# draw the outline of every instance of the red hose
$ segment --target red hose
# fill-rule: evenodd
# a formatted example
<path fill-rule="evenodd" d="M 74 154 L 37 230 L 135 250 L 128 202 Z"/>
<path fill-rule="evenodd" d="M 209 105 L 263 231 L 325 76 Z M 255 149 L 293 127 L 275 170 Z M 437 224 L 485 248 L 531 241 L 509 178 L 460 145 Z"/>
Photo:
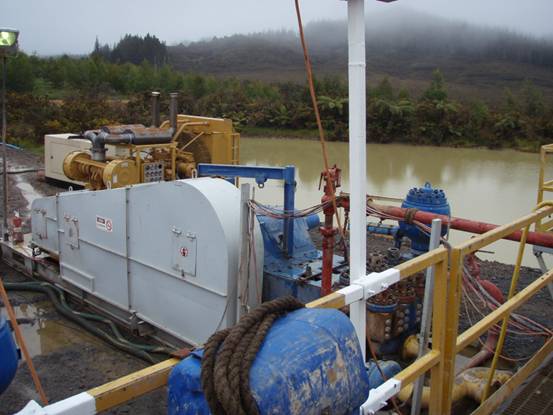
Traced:
<path fill-rule="evenodd" d="M 422 211 L 417 211 L 413 217 L 413 219 L 426 224 L 431 224 L 433 219 L 441 219 L 443 225 L 448 225 L 450 228 L 476 234 L 483 234 L 499 227 L 498 225 L 466 219 L 446 216 Z M 553 235 L 548 233 L 540 232 L 529 232 L 527 239 L 528 244 L 536 245 L 553 248 Z M 400 207 L 384 205 L 379 205 L 371 204 L 377 209 L 388 215 L 405 218 L 408 210 Z M 520 241 L 522 233 L 522 231 L 517 231 L 503 238 L 504 239 L 515 241 Z"/>

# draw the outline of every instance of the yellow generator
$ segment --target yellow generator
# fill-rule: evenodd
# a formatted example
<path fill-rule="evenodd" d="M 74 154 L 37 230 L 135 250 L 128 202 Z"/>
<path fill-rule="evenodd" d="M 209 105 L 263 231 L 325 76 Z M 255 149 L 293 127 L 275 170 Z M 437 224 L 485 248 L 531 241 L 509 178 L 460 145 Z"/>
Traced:
<path fill-rule="evenodd" d="M 194 177 L 197 163 L 239 164 L 239 134 L 235 132 L 231 120 L 177 114 L 177 93 L 170 94 L 170 119 L 159 125 L 159 93 L 152 93 L 153 116 L 151 128 L 140 124 L 104 126 L 98 130 L 87 131 L 81 136 L 74 136 L 70 138 L 84 138 L 92 143 L 90 151 L 76 151 L 68 154 L 63 161 L 63 172 L 70 179 L 85 183 L 85 187 L 93 190 L 122 187 L 133 184 Z M 115 149 L 110 156 L 106 155 L 107 145 Z"/>

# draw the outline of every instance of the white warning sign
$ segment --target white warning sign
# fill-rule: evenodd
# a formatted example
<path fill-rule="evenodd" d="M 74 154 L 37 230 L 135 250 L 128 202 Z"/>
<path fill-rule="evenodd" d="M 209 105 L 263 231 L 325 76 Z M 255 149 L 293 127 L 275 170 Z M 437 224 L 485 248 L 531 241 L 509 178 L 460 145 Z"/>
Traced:
<path fill-rule="evenodd" d="M 99 216 L 96 216 L 96 227 L 101 230 L 107 232 L 112 232 L 113 230 L 113 224 L 112 219 Z"/>

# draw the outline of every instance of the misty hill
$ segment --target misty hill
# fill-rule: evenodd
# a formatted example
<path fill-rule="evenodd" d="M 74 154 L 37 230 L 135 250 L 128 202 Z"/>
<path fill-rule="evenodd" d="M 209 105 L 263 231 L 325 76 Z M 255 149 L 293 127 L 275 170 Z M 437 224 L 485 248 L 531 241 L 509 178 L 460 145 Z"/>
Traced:
<path fill-rule="evenodd" d="M 421 92 L 428 84 L 434 69 L 440 68 L 448 82 L 451 94 L 459 98 L 479 98 L 497 102 L 503 98 L 505 88 L 517 90 L 525 79 L 529 79 L 544 92 L 545 96 L 553 99 L 553 40 L 539 39 L 505 30 L 482 27 L 432 16 L 417 12 L 387 12 L 369 15 L 367 27 L 367 68 L 369 85 L 374 84 L 385 76 L 389 77 L 393 84 L 416 94 Z M 282 81 L 304 81 L 303 57 L 297 33 L 290 31 L 270 31 L 246 35 L 236 35 L 168 47 L 170 62 L 177 68 L 186 71 L 253 79 Z M 306 25 L 306 34 L 316 75 L 323 76 L 328 74 L 347 75 L 347 30 L 345 21 L 319 21 Z"/>

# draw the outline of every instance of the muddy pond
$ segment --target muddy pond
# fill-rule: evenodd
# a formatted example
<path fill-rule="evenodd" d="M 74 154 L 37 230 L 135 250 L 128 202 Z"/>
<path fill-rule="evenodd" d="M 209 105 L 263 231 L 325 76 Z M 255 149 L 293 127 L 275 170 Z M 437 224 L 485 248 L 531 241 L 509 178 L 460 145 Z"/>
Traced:
<path fill-rule="evenodd" d="M 453 215 L 497 224 L 503 224 L 530 212 L 536 204 L 539 166 L 539 155 L 508 150 L 466 149 L 388 144 L 368 144 L 367 149 L 367 193 L 375 195 L 404 197 L 410 188 L 429 182 L 434 186 L 444 189 L 451 205 Z M 269 165 L 276 166 L 295 165 L 297 182 L 296 207 L 307 207 L 320 203 L 321 192 L 317 189 L 323 164 L 319 142 L 314 140 L 245 138 L 241 142 L 241 163 L 253 165 Z M 342 191 L 349 191 L 348 174 L 348 144 L 332 142 L 327 144 L 331 164 L 335 163 L 343 170 Z M 488 248 L 496 254 L 480 254 L 483 259 L 495 260 L 513 264 L 518 244 L 510 242 L 499 242 Z M 282 183 L 268 181 L 264 189 L 256 189 L 256 198 L 265 203 L 277 204 L 282 203 Z M 525 265 L 536 267 L 537 263 L 530 248 L 526 248 Z M 454 243 L 463 241 L 471 235 L 460 232 L 452 232 L 451 239 Z"/>

